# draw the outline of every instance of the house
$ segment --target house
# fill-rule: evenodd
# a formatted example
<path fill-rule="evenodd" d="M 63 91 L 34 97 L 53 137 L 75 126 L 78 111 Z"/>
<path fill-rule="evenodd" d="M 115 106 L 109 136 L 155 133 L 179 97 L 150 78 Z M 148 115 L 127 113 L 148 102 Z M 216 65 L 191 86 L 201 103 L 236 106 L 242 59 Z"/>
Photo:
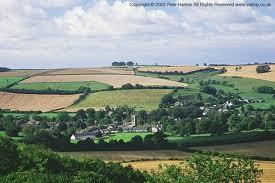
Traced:
<path fill-rule="evenodd" d="M 96 138 L 97 135 L 101 133 L 101 131 L 94 131 L 92 132 L 77 132 L 70 137 L 71 140 L 84 140 L 88 138 L 92 139 Z"/>
<path fill-rule="evenodd" d="M 158 126 L 153 126 L 152 128 L 152 132 L 155 133 L 161 131 L 161 129 L 162 129 L 160 125 L 156 125 Z"/>

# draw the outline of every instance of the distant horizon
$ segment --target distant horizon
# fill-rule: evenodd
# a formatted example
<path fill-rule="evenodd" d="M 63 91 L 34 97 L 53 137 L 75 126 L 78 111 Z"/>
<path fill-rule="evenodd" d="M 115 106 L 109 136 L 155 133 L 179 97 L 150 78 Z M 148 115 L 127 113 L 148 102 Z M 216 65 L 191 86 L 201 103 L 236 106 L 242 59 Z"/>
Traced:
<path fill-rule="evenodd" d="M 86 66 L 80 67 L 82 66 L 76 67 L 52 67 L 47 68 L 43 67 L 33 68 L 27 67 L 23 68 L 7 67 L 5 67 L 14 70 L 25 70 L 23 69 L 32 70 L 49 69 L 77 69 L 94 68 L 111 67 L 113 67 L 110 62 L 110 65 L 100 66 Z M 251 65 L 273 64 L 275 64 L 275 62 L 267 62 L 269 63 L 262 62 L 258 62 L 260 63 L 242 63 L 236 64 L 218 63 L 207 63 L 207 66 L 214 65 L 221 65 L 234 66 L 241 65 L 239 66 Z M 196 66 L 201 67 L 199 66 L 204 66 L 203 64 L 195 65 L 197 64 L 191 65 L 178 65 L 160 64 L 157 65 L 153 64 L 140 64 L 137 66 L 169 66 L 173 67 L 182 66 Z M 1 66 L 0 64 L 0 67 L 4 67 L 5 66 Z"/>

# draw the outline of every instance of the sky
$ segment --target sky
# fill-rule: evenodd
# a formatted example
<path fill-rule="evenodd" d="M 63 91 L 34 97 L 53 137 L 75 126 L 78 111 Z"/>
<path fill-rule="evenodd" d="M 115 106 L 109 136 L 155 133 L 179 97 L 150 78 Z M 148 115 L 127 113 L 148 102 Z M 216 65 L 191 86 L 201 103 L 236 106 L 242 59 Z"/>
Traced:
<path fill-rule="evenodd" d="M 207 7 L 132 7 L 129 3 L 153 2 L 157 1 L 137 0 L 133 1 L 117 0 L 0 0 L 0 67 L 19 68 L 56 68 L 79 67 L 109 66 L 113 61 L 132 61 L 141 64 L 189 65 L 208 63 L 224 63 L 231 64 L 261 62 L 275 62 L 275 1 L 270 8 L 264 7 Z M 224 3 L 228 0 L 168 0 L 164 2 L 184 3 L 203 2 L 213 3 L 217 2 Z M 242 3 L 247 3 L 247 0 L 233 0 L 229 2 Z M 273 0 L 261 0 L 256 2 L 272 3 Z"/>

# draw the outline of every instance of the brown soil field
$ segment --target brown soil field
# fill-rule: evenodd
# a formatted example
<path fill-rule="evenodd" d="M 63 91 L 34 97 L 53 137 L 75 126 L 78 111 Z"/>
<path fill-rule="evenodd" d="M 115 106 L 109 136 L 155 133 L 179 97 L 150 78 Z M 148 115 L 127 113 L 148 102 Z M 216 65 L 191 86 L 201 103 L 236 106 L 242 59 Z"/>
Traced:
<path fill-rule="evenodd" d="M 142 151 L 101 151 L 73 152 L 67 152 L 61 153 L 71 156 L 75 157 L 94 158 L 100 159 L 104 161 L 108 161 L 117 162 L 137 160 L 146 159 L 152 159 L 150 160 L 156 159 L 160 159 L 167 160 L 170 158 L 184 159 L 187 156 L 191 154 L 186 152 L 181 151 L 171 150 L 144 150 Z"/>
<path fill-rule="evenodd" d="M 159 66 L 151 66 L 149 67 L 142 67 L 137 70 L 140 71 L 145 71 L 158 72 L 175 71 L 183 72 L 185 73 L 197 70 L 207 68 L 204 66 L 172 66 L 168 67 L 168 66 L 163 67 Z"/>
<path fill-rule="evenodd" d="M 21 82 L 24 83 L 47 82 L 69 82 L 90 81 L 96 81 L 112 85 L 116 88 L 118 88 L 127 83 L 130 83 L 134 85 L 136 84 L 140 84 L 146 86 L 187 86 L 186 84 L 174 81 L 167 80 L 163 79 L 147 77 L 138 76 L 130 75 L 51 75 L 53 76 L 50 75 L 46 76 L 35 76 Z"/>
<path fill-rule="evenodd" d="M 107 68 L 75 68 L 61 69 L 54 71 L 52 71 L 48 73 L 44 73 L 43 75 L 133 75 L 134 73 L 134 72 L 126 68 L 111 68 L 105 67 Z"/>
<path fill-rule="evenodd" d="M 272 141 L 264 141 L 256 142 L 242 143 L 225 145 L 209 146 L 199 147 L 195 147 L 192 149 L 205 150 L 216 152 L 225 152 L 232 153 L 234 152 L 242 154 L 254 156 L 265 157 L 275 158 L 275 140 L 270 140 Z"/>
<path fill-rule="evenodd" d="M 159 165 L 172 165 L 177 164 L 175 165 L 180 165 L 184 166 L 183 163 L 183 161 L 177 160 L 156 160 L 152 161 L 140 161 L 136 162 L 122 163 L 123 166 L 131 165 L 134 169 L 138 169 L 142 171 L 155 171 L 159 169 Z M 263 176 L 261 177 L 261 181 L 264 183 L 274 183 L 275 181 L 275 162 L 263 161 L 254 161 L 258 164 L 259 164 L 261 169 L 263 169 Z"/>
<path fill-rule="evenodd" d="M 54 110 L 69 106 L 75 101 L 79 98 L 80 94 L 72 95 L 48 95 L 28 94 L 17 94 L 2 92 L 0 92 L 0 108 L 5 109 L 24 111 L 40 111 L 45 112 Z"/>
<path fill-rule="evenodd" d="M 37 74 L 47 71 L 49 70 L 33 70 L 29 69 L 31 70 L 14 70 L 7 72 L 0 72 L 0 77 L 23 77 L 23 78 L 31 76 Z"/>
<path fill-rule="evenodd" d="M 242 66 L 242 69 L 238 71 L 235 70 L 236 66 L 228 66 L 224 67 L 228 70 L 225 74 L 220 75 L 223 76 L 236 76 L 250 78 L 255 79 L 259 79 L 271 81 L 275 81 L 275 65 L 270 65 L 272 71 L 267 73 L 256 73 L 256 69 L 257 65 L 248 65 L 246 66 Z"/>

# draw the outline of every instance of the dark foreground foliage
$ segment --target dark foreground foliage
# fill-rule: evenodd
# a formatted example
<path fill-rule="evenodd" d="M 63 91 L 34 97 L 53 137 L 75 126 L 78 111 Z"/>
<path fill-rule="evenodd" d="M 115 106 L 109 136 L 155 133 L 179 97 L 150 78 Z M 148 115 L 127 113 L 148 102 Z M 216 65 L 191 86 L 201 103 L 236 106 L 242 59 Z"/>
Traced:
<path fill-rule="evenodd" d="M 149 173 L 135 170 L 130 166 L 124 167 L 118 163 L 106 163 L 100 160 L 88 159 L 75 159 L 67 156 L 63 156 L 41 146 L 33 145 L 16 144 L 13 140 L 7 137 L 0 137 L 0 183 L 7 183 L 66 183 L 70 182 L 75 183 L 139 183 L 145 182 L 150 183 L 203 183 L 209 182 L 213 183 L 228 182 L 237 182 L 258 183 L 262 172 L 254 162 L 248 158 L 235 155 L 221 155 L 215 158 L 209 155 L 196 155 L 192 156 L 185 161 L 185 166 L 166 166 L 158 171 Z"/>

